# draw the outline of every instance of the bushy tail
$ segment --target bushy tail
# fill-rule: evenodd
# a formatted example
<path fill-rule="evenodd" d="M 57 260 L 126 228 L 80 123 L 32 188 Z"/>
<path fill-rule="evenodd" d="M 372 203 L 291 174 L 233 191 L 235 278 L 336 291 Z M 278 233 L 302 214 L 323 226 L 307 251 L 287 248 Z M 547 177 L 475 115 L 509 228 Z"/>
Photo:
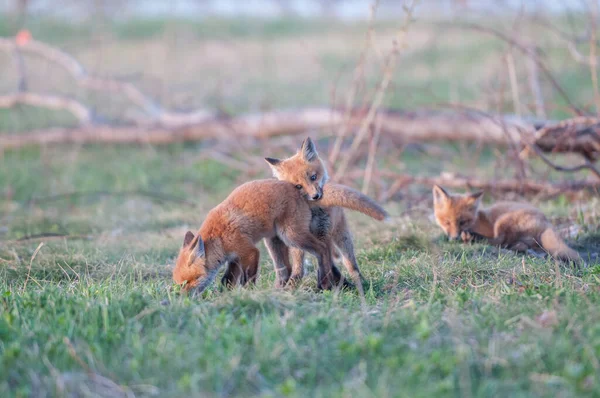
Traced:
<path fill-rule="evenodd" d="M 581 263 L 582 260 L 578 252 L 569 247 L 559 235 L 555 232 L 553 228 L 550 227 L 543 231 L 540 237 L 541 245 L 549 254 L 564 261 L 572 261 L 576 263 Z"/>
<path fill-rule="evenodd" d="M 378 204 L 374 200 L 358 191 L 344 185 L 332 183 L 326 183 L 323 188 L 323 197 L 319 200 L 318 205 L 324 207 L 342 207 L 357 211 L 369 216 L 377 220 L 382 221 L 388 220 L 389 214 Z"/>

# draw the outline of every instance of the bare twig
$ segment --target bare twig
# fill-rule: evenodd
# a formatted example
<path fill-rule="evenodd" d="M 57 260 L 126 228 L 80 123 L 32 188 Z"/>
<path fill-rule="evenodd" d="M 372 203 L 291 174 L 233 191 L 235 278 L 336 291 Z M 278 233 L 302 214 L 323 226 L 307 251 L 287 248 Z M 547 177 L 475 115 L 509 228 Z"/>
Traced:
<path fill-rule="evenodd" d="M 177 197 L 159 192 L 155 192 L 138 190 L 126 191 L 103 191 L 99 190 L 97 191 L 75 192 L 71 192 L 49 196 L 32 198 L 25 203 L 29 205 L 54 202 L 62 200 L 86 197 L 96 197 L 111 196 L 115 197 L 132 196 L 144 196 L 158 201 L 180 203 L 189 206 L 196 206 L 196 203 Z"/>
<path fill-rule="evenodd" d="M 370 143 L 368 156 L 363 183 L 362 192 L 367 195 L 370 184 L 375 163 L 377 148 L 381 131 L 381 118 L 376 118 L 373 136 Z"/>
<path fill-rule="evenodd" d="M 600 172 L 589 160 L 585 159 L 583 164 L 576 166 L 569 167 L 565 166 L 561 166 L 554 163 L 549 159 L 544 154 L 536 144 L 529 144 L 528 147 L 536 153 L 542 160 L 546 164 L 554 169 L 558 171 L 571 173 L 580 171 L 585 169 L 589 170 L 600 179 Z"/>
<path fill-rule="evenodd" d="M 512 51 L 509 50 L 506 55 L 506 60 L 508 68 L 509 75 L 509 79 L 511 87 L 512 99 L 515 113 L 519 118 L 522 115 L 518 84 L 515 63 L 514 56 L 512 55 Z"/>
<path fill-rule="evenodd" d="M 396 37 L 393 42 L 393 46 L 391 52 L 388 57 L 384 69 L 382 78 L 368 112 L 363 121 L 345 157 L 343 158 L 339 167 L 335 172 L 333 179 L 334 181 L 345 172 L 352 158 L 368 132 L 369 127 L 373 121 L 386 93 L 392 78 L 398 56 L 400 52 L 400 46 L 404 44 L 404 40 L 409 26 L 412 21 L 414 9 L 418 0 L 412 0 L 405 8 L 405 20 L 402 26 L 398 31 Z"/>
<path fill-rule="evenodd" d="M 597 42 L 596 44 L 597 30 L 598 6 L 597 0 L 595 0 L 591 2 L 592 4 L 592 9 L 590 15 L 591 33 L 590 38 L 590 42 L 589 62 L 592 84 L 596 109 L 596 115 L 600 115 L 600 92 L 598 87 L 597 64 L 598 62 L 596 54 L 597 50 Z"/>
<path fill-rule="evenodd" d="M 215 116 L 215 112 L 204 110 L 197 110 L 189 113 L 171 112 L 163 110 L 159 105 L 145 95 L 132 83 L 119 81 L 115 79 L 90 75 L 83 66 L 71 55 L 59 49 L 38 41 L 31 40 L 24 44 L 18 46 L 14 40 L 0 37 L 0 49 L 12 55 L 15 51 L 26 52 L 41 57 L 63 68 L 80 86 L 94 90 L 122 94 L 146 113 L 147 117 L 138 117 L 136 122 L 159 123 L 168 126 L 177 126 L 198 123 Z"/>
<path fill-rule="evenodd" d="M 21 242 L 30 240 L 34 240 L 42 238 L 64 238 L 69 236 L 68 234 L 54 233 L 42 233 L 38 234 L 26 235 L 17 239 L 17 241 Z"/>
<path fill-rule="evenodd" d="M 529 82 L 531 93 L 533 97 L 535 102 L 536 116 L 539 118 L 545 119 L 546 117 L 543 94 L 542 92 L 539 74 L 538 72 L 537 51 L 534 46 L 531 46 L 529 50 L 531 54 L 535 54 L 535 56 L 531 56 L 527 58 L 527 65 Z"/>
<path fill-rule="evenodd" d="M 464 23 L 460 25 L 464 28 L 478 31 L 492 35 L 507 43 L 511 44 L 521 52 L 533 60 L 537 66 L 543 73 L 555 89 L 576 115 L 582 115 L 584 112 L 577 107 L 570 99 L 566 92 L 558 82 L 554 76 L 545 64 L 536 53 L 532 52 L 530 48 L 523 44 L 518 42 L 514 39 L 495 29 L 474 23 Z"/>
<path fill-rule="evenodd" d="M 21 53 L 18 47 L 15 46 L 13 52 L 13 56 L 18 75 L 17 90 L 20 92 L 27 91 L 28 86 L 27 84 L 27 80 L 25 64 Z"/>
<path fill-rule="evenodd" d="M 580 53 L 575 44 L 571 42 L 567 42 L 566 44 L 568 50 L 575 61 L 581 64 L 588 65 L 589 67 L 590 63 L 590 58 L 585 56 L 584 55 Z"/>
<path fill-rule="evenodd" d="M 368 26 L 363 47 L 356 67 L 355 67 L 352 85 L 349 93 L 346 99 L 346 116 L 345 123 L 342 123 L 329 156 L 329 163 L 333 164 L 336 162 L 340 152 L 343 141 L 349 129 L 350 125 L 349 121 L 352 116 L 352 111 L 353 105 L 358 89 L 361 77 L 363 78 L 368 50 L 372 42 L 373 38 L 374 22 L 377 9 L 379 4 L 379 0 L 376 0 L 371 6 L 368 22 Z"/>

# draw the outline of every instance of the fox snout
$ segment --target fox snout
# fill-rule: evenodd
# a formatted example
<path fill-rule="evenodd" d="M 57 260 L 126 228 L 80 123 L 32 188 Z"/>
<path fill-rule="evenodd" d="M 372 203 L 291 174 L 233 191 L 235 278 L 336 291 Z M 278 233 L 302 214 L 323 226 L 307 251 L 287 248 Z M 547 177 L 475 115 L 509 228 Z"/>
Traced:
<path fill-rule="evenodd" d="M 308 199 L 312 201 L 316 201 L 320 200 L 323 196 L 323 191 L 322 187 L 315 187 L 315 189 L 314 193 L 308 193 Z"/>

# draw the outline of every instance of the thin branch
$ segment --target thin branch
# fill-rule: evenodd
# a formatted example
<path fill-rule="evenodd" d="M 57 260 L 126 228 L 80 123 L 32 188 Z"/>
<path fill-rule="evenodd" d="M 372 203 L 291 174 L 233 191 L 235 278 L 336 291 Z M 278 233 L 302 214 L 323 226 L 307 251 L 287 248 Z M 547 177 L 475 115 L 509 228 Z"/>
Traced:
<path fill-rule="evenodd" d="M 334 181 L 345 172 L 352 158 L 368 132 L 370 126 L 374 119 L 377 112 L 381 105 L 393 76 L 393 74 L 400 51 L 400 45 L 403 44 L 406 37 L 406 33 L 412 20 L 414 9 L 418 0 L 412 0 L 409 5 L 405 7 L 405 20 L 402 27 L 399 30 L 396 37 L 393 41 L 393 46 L 385 65 L 382 78 L 368 112 L 363 121 L 345 157 L 343 158 L 339 167 L 335 172 L 333 178 Z"/>
<path fill-rule="evenodd" d="M 509 50 L 506 55 L 506 59 L 509 75 L 509 82 L 510 80 L 512 98 L 514 110 L 517 117 L 521 117 L 522 114 L 521 107 L 517 77 L 515 64 L 515 60 L 511 50 Z"/>
<path fill-rule="evenodd" d="M 379 138 L 381 133 L 381 119 L 377 118 L 375 121 L 373 136 L 370 143 L 367 162 L 364 176 L 362 190 L 361 190 L 363 194 L 368 194 L 368 190 L 370 185 L 376 158 L 377 148 L 379 142 Z"/>
<path fill-rule="evenodd" d="M 569 52 L 574 60 L 578 63 L 589 66 L 591 60 L 588 55 L 588 57 L 587 57 L 580 53 L 575 44 L 571 42 L 567 42 L 566 45 Z"/>
<path fill-rule="evenodd" d="M 86 124 L 92 122 L 92 112 L 83 104 L 76 100 L 67 97 L 29 92 L 20 92 L 4 95 L 0 95 L 0 109 L 9 109 L 19 105 L 26 105 L 48 109 L 69 111 L 81 124 Z"/>
<path fill-rule="evenodd" d="M 22 45 L 17 45 L 14 40 L 0 37 L 0 48 L 10 55 L 17 51 L 29 53 L 45 59 L 64 69 L 75 81 L 80 86 L 94 90 L 122 94 L 146 113 L 148 117 L 137 117 L 135 121 L 139 123 L 160 123 L 167 126 L 177 126 L 198 123 L 215 116 L 214 112 L 206 110 L 199 110 L 192 112 L 171 112 L 163 110 L 157 103 L 145 95 L 132 83 L 119 81 L 115 79 L 90 75 L 83 66 L 71 55 L 57 48 L 38 41 L 32 40 Z"/>
<path fill-rule="evenodd" d="M 598 62 L 596 55 L 597 49 L 596 36 L 597 38 L 597 27 L 598 7 L 597 0 L 593 0 L 592 3 L 592 9 L 590 15 L 591 30 L 590 41 L 589 64 L 594 95 L 594 99 L 596 107 L 596 116 L 600 115 L 600 92 L 598 86 L 597 66 Z"/>
<path fill-rule="evenodd" d="M 17 239 L 16 238 L 16 242 L 21 242 L 33 240 L 44 239 L 51 239 L 49 238 L 58 239 L 66 238 L 73 239 L 90 239 L 90 235 L 71 235 L 62 233 L 58 233 L 46 232 L 48 233 L 43 233 L 27 235 L 22 236 Z"/>
<path fill-rule="evenodd" d="M 26 202 L 27 205 L 36 205 L 44 203 L 49 203 L 67 199 L 91 197 L 114 196 L 112 197 L 135 196 L 142 196 L 163 202 L 170 202 L 182 204 L 189 206 L 195 207 L 197 204 L 188 200 L 163 193 L 139 190 L 123 191 L 112 191 L 96 190 L 98 191 L 72 192 L 42 197 L 33 197 Z"/>
<path fill-rule="evenodd" d="M 28 90 L 26 71 L 25 65 L 22 54 L 18 47 L 15 46 L 13 53 L 13 57 L 18 76 L 17 91 L 22 92 Z"/>
<path fill-rule="evenodd" d="M 584 43 L 589 42 L 589 33 L 581 36 L 574 36 L 566 32 L 561 30 L 551 23 L 541 18 L 539 14 L 533 14 L 530 21 L 556 34 L 558 37 L 567 42 L 578 43 Z"/>
<path fill-rule="evenodd" d="M 376 0 L 371 6 L 369 15 L 367 31 L 357 66 L 355 67 L 351 89 L 346 99 L 346 123 L 342 123 L 329 156 L 329 164 L 335 164 L 339 155 L 343 141 L 348 131 L 350 126 L 348 122 L 351 117 L 353 105 L 359 86 L 359 82 L 361 78 L 364 78 L 364 73 L 367 55 L 369 49 L 373 40 L 374 22 L 377 9 L 379 5 L 379 0 Z"/>
<path fill-rule="evenodd" d="M 549 159 L 544 154 L 540 148 L 535 144 L 528 144 L 528 148 L 532 149 L 547 165 L 558 171 L 571 173 L 580 171 L 585 169 L 589 170 L 600 179 L 600 172 L 589 160 L 585 159 L 584 163 L 580 165 L 571 167 L 561 166 L 554 163 Z"/>
<path fill-rule="evenodd" d="M 548 68 L 541 60 L 537 54 L 531 52 L 531 49 L 524 45 L 509 37 L 503 33 L 495 29 L 487 27 L 474 23 L 464 23 L 457 26 L 459 26 L 464 28 L 478 31 L 492 35 L 503 41 L 512 45 L 524 54 L 532 59 L 550 82 L 555 89 L 568 105 L 572 111 L 578 115 L 584 114 L 585 113 L 581 110 L 572 102 L 567 94 Z"/>
<path fill-rule="evenodd" d="M 536 117 L 544 119 L 546 118 L 546 115 L 544 101 L 538 70 L 538 64 L 536 62 L 534 57 L 527 57 L 527 66 L 530 89 L 535 102 Z M 531 47 L 530 52 L 534 54 L 537 54 L 535 47 Z"/>
<path fill-rule="evenodd" d="M 575 181 L 568 181 L 560 183 L 551 183 L 528 180 L 495 180 L 471 178 L 455 176 L 449 176 L 429 177 L 406 175 L 381 171 L 382 175 L 396 180 L 382 199 L 382 202 L 389 200 L 399 191 L 409 185 L 414 184 L 430 186 L 437 185 L 452 188 L 483 189 L 491 191 L 502 192 L 516 192 L 534 194 L 544 194 L 549 196 L 553 196 L 567 192 L 576 192 L 584 190 L 592 191 L 596 193 L 600 192 L 600 181 L 591 181 L 587 180 Z"/>

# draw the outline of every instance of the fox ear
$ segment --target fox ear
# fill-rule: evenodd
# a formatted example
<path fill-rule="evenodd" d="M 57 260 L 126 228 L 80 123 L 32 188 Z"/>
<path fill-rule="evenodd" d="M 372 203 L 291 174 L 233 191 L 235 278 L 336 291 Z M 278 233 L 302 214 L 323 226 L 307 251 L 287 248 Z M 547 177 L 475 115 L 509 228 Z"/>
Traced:
<path fill-rule="evenodd" d="M 282 161 L 282 160 L 274 158 L 268 158 L 268 157 L 264 159 L 269 165 L 271 169 L 272 173 L 274 177 L 279 179 L 278 177 L 280 173 L 280 168 Z"/>
<path fill-rule="evenodd" d="M 197 257 L 204 257 L 205 255 L 205 250 L 204 243 L 200 235 L 198 235 L 198 240 L 195 251 Z"/>
<path fill-rule="evenodd" d="M 471 203 L 477 206 L 479 206 L 481 199 L 482 196 L 484 192 L 482 191 L 478 191 L 467 196 L 469 203 Z"/>
<path fill-rule="evenodd" d="M 309 162 L 315 160 L 318 155 L 316 148 L 313 142 L 310 137 L 307 137 L 303 142 L 301 148 L 301 155 L 304 160 Z"/>
<path fill-rule="evenodd" d="M 280 164 L 281 162 L 281 160 L 280 159 L 265 157 L 267 158 L 264 158 L 266 162 L 270 164 L 272 166 L 276 166 Z"/>
<path fill-rule="evenodd" d="M 188 246 L 194 238 L 195 237 L 194 234 L 190 231 L 188 231 L 185 236 L 184 239 L 183 243 L 183 247 Z"/>
<path fill-rule="evenodd" d="M 433 192 L 434 204 L 435 205 L 442 203 L 449 199 L 449 195 L 443 188 L 438 185 L 434 185 L 432 191 Z"/>

